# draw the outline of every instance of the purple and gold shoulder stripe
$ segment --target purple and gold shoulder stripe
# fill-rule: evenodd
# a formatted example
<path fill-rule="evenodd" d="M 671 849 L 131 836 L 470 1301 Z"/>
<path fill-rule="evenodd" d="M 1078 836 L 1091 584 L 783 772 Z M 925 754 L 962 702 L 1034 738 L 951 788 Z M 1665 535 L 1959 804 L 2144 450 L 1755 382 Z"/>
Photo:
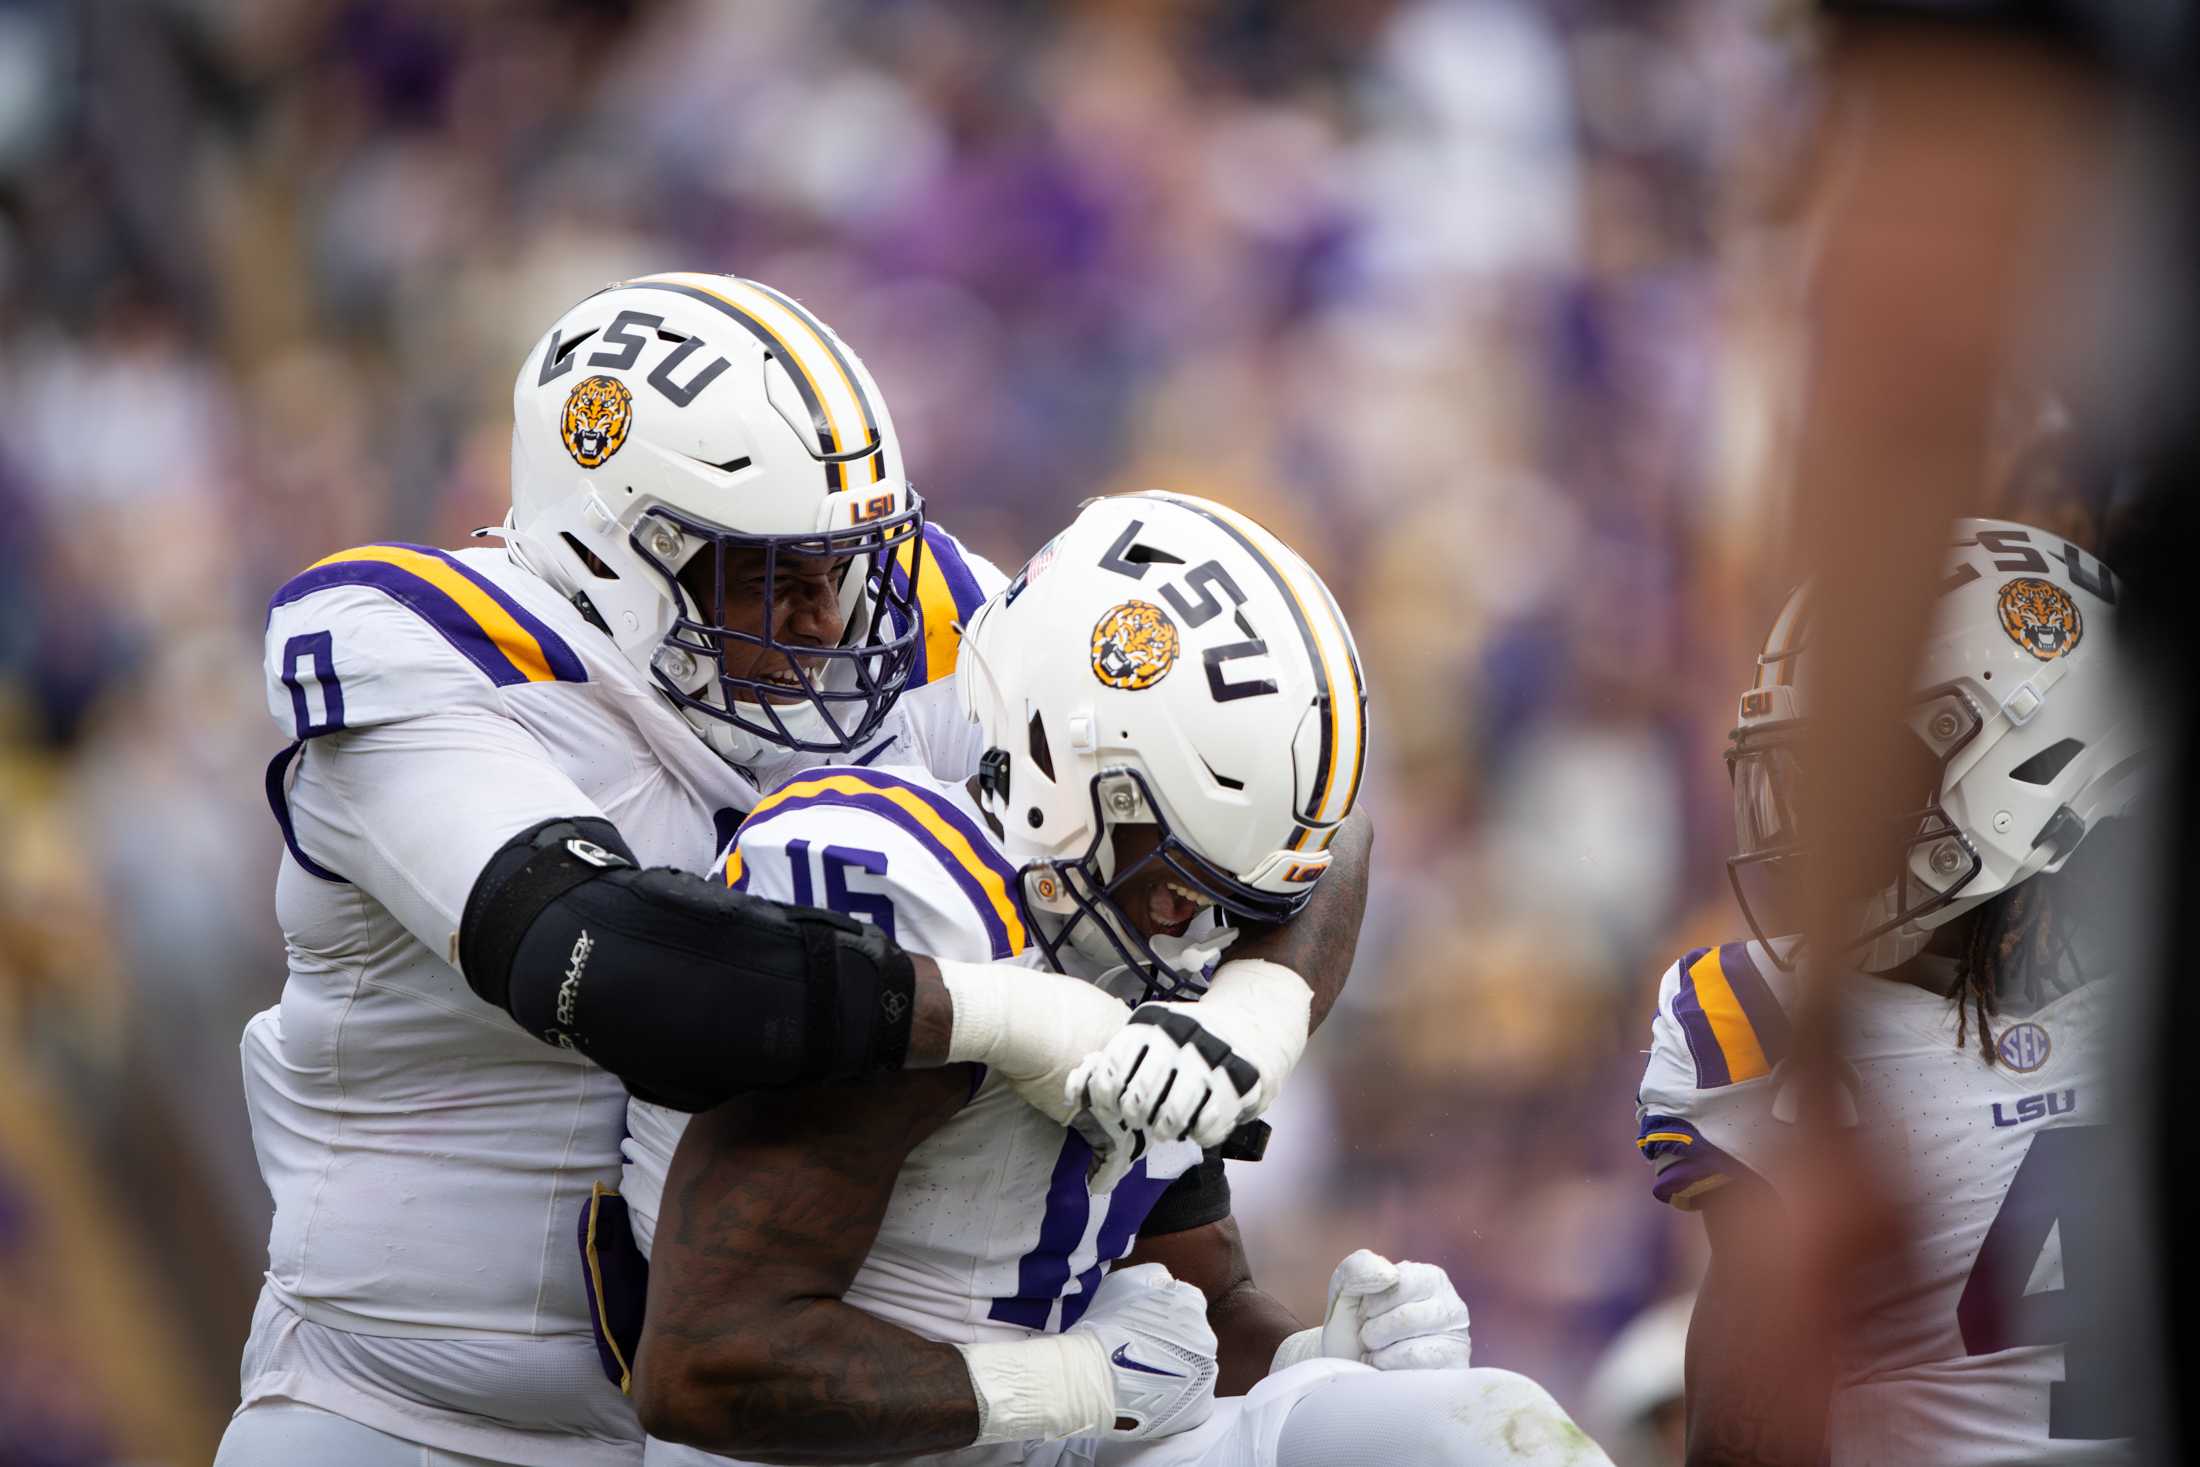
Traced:
<path fill-rule="evenodd" d="M 386 542 L 343 551 L 315 563 L 281 587 L 270 602 L 269 613 L 331 586 L 365 586 L 384 593 L 417 615 L 499 686 L 552 681 L 579 683 L 589 680 L 581 660 L 558 634 L 488 579 L 440 549 Z"/>
<path fill-rule="evenodd" d="M 923 686 L 954 674 L 959 658 L 962 626 L 986 599 L 958 541 L 936 526 L 928 524 L 923 529 L 921 554 L 915 542 L 905 542 L 897 551 L 891 573 L 893 588 L 906 598 L 910 595 L 909 574 L 912 561 L 917 566 L 914 598 L 922 612 L 923 638 L 911 675 L 910 687 Z M 897 635 L 908 630 L 899 614 L 893 616 Z"/>
<path fill-rule="evenodd" d="M 1636 1147 L 1654 1170 L 1653 1192 L 1657 1199 L 1685 1210 L 1693 1208 L 1696 1199 L 1737 1176 L 1746 1175 L 1746 1168 L 1708 1141 L 1691 1123 L 1674 1116 L 1647 1114 L 1642 1115 Z"/>
<path fill-rule="evenodd" d="M 1690 952 L 1681 962 L 1678 989 L 1672 1003 L 1672 1013 L 1685 1038 L 1693 1061 L 1697 1088 L 1711 1089 L 1768 1076 L 1787 1054 L 1791 1032 L 1787 1016 L 1762 975 L 1748 943 L 1731 943 Z"/>
<path fill-rule="evenodd" d="M 1016 899 L 1019 877 L 964 811 L 936 791 L 877 770 L 847 767 L 829 767 L 801 774 L 762 800 L 741 827 L 743 837 L 781 817 L 822 805 L 863 810 L 895 826 L 928 853 L 967 900 L 985 932 L 994 959 L 1010 958 L 1027 946 L 1028 938 Z M 746 889 L 748 874 L 738 843 L 720 867 L 720 879 L 735 889 Z M 810 904 L 799 883 L 807 880 L 806 869 L 799 875 L 795 901 Z"/>

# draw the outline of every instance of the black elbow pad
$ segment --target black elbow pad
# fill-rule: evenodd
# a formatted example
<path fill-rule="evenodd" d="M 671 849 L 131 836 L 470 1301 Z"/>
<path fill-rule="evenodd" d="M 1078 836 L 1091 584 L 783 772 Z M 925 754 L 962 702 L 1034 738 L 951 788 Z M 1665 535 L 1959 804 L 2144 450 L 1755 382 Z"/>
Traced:
<path fill-rule="evenodd" d="M 776 904 L 670 868 L 640 870 L 614 828 L 600 818 L 548 821 L 514 838 L 488 864 L 470 896 L 460 929 L 459 963 L 474 991 L 544 1041 L 578 1051 L 614 1073 L 639 1097 L 684 1110 L 706 1110 L 743 1091 L 834 1082 L 900 1066 L 907 1055 L 915 977 L 909 958 L 882 933 L 829 912 Z"/>

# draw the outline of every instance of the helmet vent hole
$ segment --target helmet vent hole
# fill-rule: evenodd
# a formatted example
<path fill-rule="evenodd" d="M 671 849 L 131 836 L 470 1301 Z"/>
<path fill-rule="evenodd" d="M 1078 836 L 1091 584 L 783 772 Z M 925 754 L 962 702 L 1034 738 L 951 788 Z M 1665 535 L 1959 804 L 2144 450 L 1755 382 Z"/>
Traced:
<path fill-rule="evenodd" d="M 594 577 L 601 579 L 618 579 L 617 574 L 608 565 L 582 545 L 570 532 L 561 532 L 561 537 Z"/>
<path fill-rule="evenodd" d="M 682 343 L 688 339 L 684 334 L 660 328 L 655 333 L 658 340 L 669 343 L 676 344 Z"/>
<path fill-rule="evenodd" d="M 1122 558 L 1128 563 L 1141 565 L 1154 564 L 1184 564 L 1182 558 L 1153 546 L 1139 542 L 1130 547 Z"/>
<path fill-rule="evenodd" d="M 600 328 L 589 328 L 571 339 L 560 342 L 553 361 L 561 363 L 565 362 L 578 348 L 597 334 Z"/>
<path fill-rule="evenodd" d="M 1244 781 L 1228 777 L 1218 772 L 1201 756 L 1201 762 L 1215 782 L 1223 788 L 1235 791 L 1242 791 L 1245 787 Z"/>
<path fill-rule="evenodd" d="M 2065 738 L 2034 754 L 2010 771 L 2010 777 L 2022 782 L 2043 786 L 2051 783 L 2085 747 L 2083 742 L 2074 738 Z"/>
<path fill-rule="evenodd" d="M 1051 782 L 1056 778 L 1048 741 L 1041 714 L 1034 710 L 1030 718 L 1028 728 L 1029 754 L 1034 767 Z"/>

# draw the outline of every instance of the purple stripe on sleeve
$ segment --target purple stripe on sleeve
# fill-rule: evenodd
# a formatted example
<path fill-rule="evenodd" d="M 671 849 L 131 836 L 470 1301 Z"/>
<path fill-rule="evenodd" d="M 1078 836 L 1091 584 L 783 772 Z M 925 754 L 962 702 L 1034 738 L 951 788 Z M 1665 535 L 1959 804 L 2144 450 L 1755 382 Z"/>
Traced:
<path fill-rule="evenodd" d="M 1709 1179 L 1719 1177 L 1733 1178 L 1753 1175 L 1746 1166 L 1705 1139 L 1699 1130 L 1687 1121 L 1672 1116 L 1652 1115 L 1641 1120 L 1637 1143 L 1643 1157 L 1654 1168 L 1653 1193 L 1661 1202 L 1675 1203 L 1677 1197 Z M 1647 1140 L 1653 1133 L 1686 1136 L 1687 1140 Z"/>
<path fill-rule="evenodd" d="M 1654 1115 L 1643 1118 L 1639 1125 L 1637 1143 L 1644 1157 L 1652 1157 L 1667 1151 L 1685 1149 L 1701 1141 L 1700 1132 L 1690 1123 L 1677 1117 Z M 1647 1141 L 1650 1136 L 1662 1133 L 1676 1134 L 1687 1137 L 1687 1141 Z"/>
<path fill-rule="evenodd" d="M 968 618 L 986 599 L 958 543 L 947 532 L 927 523 L 923 532 L 927 553 L 935 558 L 952 598 L 958 621 Z"/>
<path fill-rule="evenodd" d="M 1707 948 L 1691 954 L 1682 967 L 1679 988 L 1673 1003 L 1674 1016 L 1681 1026 L 1695 1064 L 1697 1088 L 1714 1088 L 1732 1083 L 1726 1059 L 1716 1040 L 1695 988 L 1691 969 Z"/>
<path fill-rule="evenodd" d="M 1677 1205 L 1678 1194 L 1690 1191 L 1715 1178 L 1733 1179 L 1751 1176 L 1749 1169 L 1724 1152 L 1706 1142 L 1699 1142 L 1660 1167 L 1655 1176 L 1652 1189 L 1657 1200 Z"/>
<path fill-rule="evenodd" d="M 501 687 L 529 680 L 470 614 L 446 593 L 407 569 L 384 561 L 358 560 L 337 562 L 308 569 L 284 584 L 270 601 L 269 612 L 332 585 L 362 585 L 381 590 L 422 617 Z M 586 668 L 563 638 L 491 582 L 447 553 L 428 547 L 389 541 L 386 547 L 436 558 L 490 598 L 539 644 L 546 666 L 557 680 L 571 682 L 587 682 Z"/>
<path fill-rule="evenodd" d="M 448 565 L 494 601 L 541 646 L 545 664 L 558 681 L 580 683 L 588 681 L 585 667 L 566 641 L 497 585 L 448 553 L 431 547 L 404 545 L 400 547 L 435 557 Z"/>
<path fill-rule="evenodd" d="M 1051 1178 L 1036 1246 L 1020 1260 L 1016 1297 L 995 1299 L 987 1317 L 1044 1331 L 1055 1301 L 1070 1276 L 1069 1259 L 1083 1235 L 1089 1219 L 1091 1199 L 1086 1178 L 1093 1151 L 1076 1132 L 1069 1132 Z"/>
<path fill-rule="evenodd" d="M 1732 943 L 1721 946 L 1719 959 L 1722 971 L 1752 1028 L 1768 1064 L 1777 1065 L 1786 1057 L 1790 1046 L 1790 1026 L 1787 1016 L 1750 955 L 1747 943 Z"/>
<path fill-rule="evenodd" d="M 333 585 L 358 585 L 380 590 L 421 617 L 498 686 L 508 686 L 529 680 L 490 638 L 480 625 L 449 595 L 412 572 L 387 562 L 361 560 L 339 562 L 304 571 L 283 586 L 271 602 L 270 611 Z"/>

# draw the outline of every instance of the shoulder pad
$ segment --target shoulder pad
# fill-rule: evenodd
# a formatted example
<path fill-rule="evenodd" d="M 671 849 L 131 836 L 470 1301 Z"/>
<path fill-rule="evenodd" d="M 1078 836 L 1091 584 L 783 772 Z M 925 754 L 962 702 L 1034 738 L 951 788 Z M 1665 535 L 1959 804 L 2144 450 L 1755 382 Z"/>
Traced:
<path fill-rule="evenodd" d="M 1777 1132 L 1772 1094 L 1760 1082 L 1772 1077 L 1790 1049 L 1790 1026 L 1783 1000 L 1790 980 L 1764 948 L 1751 942 L 1692 950 L 1667 970 L 1660 986 L 1651 1050 L 1638 1096 L 1636 1147 L 1654 1171 L 1653 1194 L 1677 1207 L 1694 1208 L 1699 1197 L 1762 1161 Z"/>
<path fill-rule="evenodd" d="M 1024 950 L 1028 939 L 1016 897 L 1018 876 L 965 806 L 914 770 L 905 775 L 861 767 L 826 767 L 805 772 L 765 797 L 744 821 L 717 872 L 728 885 L 799 904 L 826 906 L 863 919 L 865 895 L 883 898 L 898 925 L 890 934 L 908 948 L 935 956 L 1006 959 Z M 866 870 L 865 893 L 850 893 L 844 886 L 849 869 Z M 811 864 L 820 859 L 840 865 L 821 872 Z"/>
<path fill-rule="evenodd" d="M 953 675 L 959 658 L 962 626 L 980 605 L 1005 586 L 1007 578 L 990 561 L 969 551 L 939 525 L 927 523 L 922 534 L 923 552 L 918 569 L 915 595 L 924 616 L 925 635 L 911 679 L 911 688 L 937 682 Z M 916 557 L 914 546 L 905 545 L 897 554 L 894 574 L 896 589 L 906 589 L 908 564 Z"/>
<path fill-rule="evenodd" d="M 1686 1043 L 1698 1088 L 1715 1088 L 1767 1076 L 1787 1054 L 1791 1033 L 1782 994 L 1788 979 L 1759 944 L 1738 942 L 1691 951 L 1669 970 L 1660 988 L 1660 1014 L 1669 1016 Z"/>
<path fill-rule="evenodd" d="M 318 562 L 284 584 L 270 601 L 265 637 L 265 679 L 271 715 L 295 737 L 304 738 L 489 701 L 494 690 L 530 682 L 587 682 L 583 663 L 564 639 L 485 575 L 444 551 L 413 545 L 379 543 L 341 552 Z"/>

